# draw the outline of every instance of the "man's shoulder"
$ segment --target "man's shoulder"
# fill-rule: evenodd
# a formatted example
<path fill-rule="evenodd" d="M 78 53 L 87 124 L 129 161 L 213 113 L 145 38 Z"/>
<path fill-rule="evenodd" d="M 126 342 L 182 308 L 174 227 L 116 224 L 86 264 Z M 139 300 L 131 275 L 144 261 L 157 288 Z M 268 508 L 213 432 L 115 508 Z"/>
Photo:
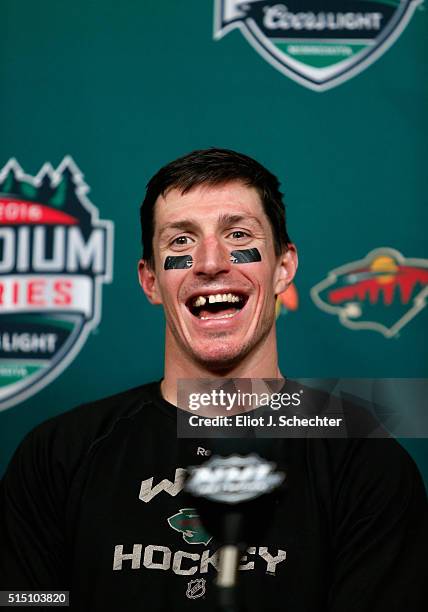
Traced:
<path fill-rule="evenodd" d="M 70 410 L 55 416 L 39 424 L 26 435 L 19 447 L 18 452 L 21 456 L 29 454 L 33 456 L 42 454 L 46 456 L 57 457 L 73 460 L 85 453 L 99 440 L 109 435 L 114 429 L 117 423 L 123 419 L 132 419 L 147 407 L 153 403 L 159 384 L 158 382 L 151 382 L 104 398 L 82 404 Z"/>
<path fill-rule="evenodd" d="M 65 422 L 82 419 L 86 421 L 93 419 L 98 420 L 106 420 L 131 417 L 146 405 L 154 402 L 154 397 L 158 394 L 159 382 L 150 382 L 114 394 L 81 404 L 72 409 L 57 416 L 53 417 L 52 421 Z"/>
<path fill-rule="evenodd" d="M 426 506 L 426 493 L 421 474 L 414 460 L 406 449 L 393 437 L 374 438 L 343 440 L 337 444 L 333 439 L 328 445 L 332 467 L 334 497 L 348 507 L 363 508 L 369 513 L 376 507 L 383 508 L 387 503 L 397 508 L 413 497 L 418 498 L 421 508 Z"/>
<path fill-rule="evenodd" d="M 158 382 L 151 382 L 122 391 L 109 396 L 80 404 L 72 409 L 55 416 L 41 423 L 38 427 L 42 429 L 48 427 L 69 426 L 75 423 L 81 423 L 87 425 L 92 421 L 97 422 L 107 422 L 121 418 L 131 417 L 142 408 L 153 401 L 153 397 L 159 384 Z"/>
<path fill-rule="evenodd" d="M 314 440 L 315 456 L 320 452 L 326 455 L 331 468 L 336 478 L 342 473 L 348 480 L 351 472 L 356 479 L 359 475 L 363 477 L 369 476 L 373 478 L 379 477 L 383 479 L 396 478 L 399 472 L 413 471 L 416 467 L 415 462 L 409 453 L 397 439 L 387 434 L 381 437 L 363 438 L 343 438 L 339 439 L 327 438 L 320 441 Z"/>

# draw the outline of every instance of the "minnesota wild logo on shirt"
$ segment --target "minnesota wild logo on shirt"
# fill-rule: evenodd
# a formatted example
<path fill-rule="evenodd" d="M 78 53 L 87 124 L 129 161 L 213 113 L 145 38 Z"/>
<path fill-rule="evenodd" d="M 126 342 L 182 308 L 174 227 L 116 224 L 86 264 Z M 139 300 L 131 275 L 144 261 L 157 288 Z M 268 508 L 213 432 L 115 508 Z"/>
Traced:
<path fill-rule="evenodd" d="M 282 3 L 264 0 L 215 0 L 214 38 L 218 40 L 237 27 L 247 40 L 262 57 L 282 73 L 307 87 L 317 91 L 325 90 L 340 84 L 354 76 L 369 66 L 389 48 L 407 26 L 416 8 L 424 0 L 324 0 L 286 0 Z"/>
<path fill-rule="evenodd" d="M 179 510 L 179 512 L 167 519 L 168 523 L 172 529 L 182 533 L 184 541 L 189 544 L 203 544 L 207 545 L 211 541 L 212 537 L 205 530 L 200 521 L 199 516 L 195 509 L 191 508 L 184 508 Z"/>

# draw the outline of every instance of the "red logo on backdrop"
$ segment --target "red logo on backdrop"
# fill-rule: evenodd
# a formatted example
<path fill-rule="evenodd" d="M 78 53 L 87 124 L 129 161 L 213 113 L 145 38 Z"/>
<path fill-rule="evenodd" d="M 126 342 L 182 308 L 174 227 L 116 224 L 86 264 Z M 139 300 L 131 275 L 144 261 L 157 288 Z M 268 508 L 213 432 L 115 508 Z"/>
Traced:
<path fill-rule="evenodd" d="M 277 296 L 276 301 L 275 313 L 277 319 L 280 315 L 284 315 L 291 311 L 295 311 L 298 309 L 299 301 L 298 292 L 296 286 L 292 281 L 286 290 Z"/>
<path fill-rule="evenodd" d="M 329 272 L 326 278 L 312 288 L 311 293 L 312 299 L 318 307 L 328 313 L 337 315 L 342 324 L 351 329 L 368 329 L 377 331 L 389 338 L 394 336 L 426 306 L 426 298 L 428 294 L 428 259 L 407 258 L 395 249 L 385 247 L 376 249 L 368 254 L 364 259 L 346 264 Z"/>
<path fill-rule="evenodd" d="M 89 333 L 100 321 L 102 283 L 111 282 L 112 272 L 113 223 L 99 218 L 97 208 L 86 198 L 89 189 L 80 170 L 70 157 L 66 157 L 56 170 L 47 162 L 36 176 L 26 175 L 15 159 L 10 160 L 0 172 L 0 409 L 14 405 L 37 392 L 58 376 L 80 351 Z"/>

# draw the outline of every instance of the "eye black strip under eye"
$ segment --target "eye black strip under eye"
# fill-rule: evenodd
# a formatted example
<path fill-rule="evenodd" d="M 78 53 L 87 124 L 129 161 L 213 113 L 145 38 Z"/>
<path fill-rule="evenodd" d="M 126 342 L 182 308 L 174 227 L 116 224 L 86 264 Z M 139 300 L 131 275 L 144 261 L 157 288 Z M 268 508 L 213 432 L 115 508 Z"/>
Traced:
<path fill-rule="evenodd" d="M 239 250 L 235 250 L 231 252 L 231 259 L 232 263 L 237 264 L 249 263 L 261 261 L 261 256 L 259 250 L 256 248 L 250 248 L 252 249 Z"/>
<path fill-rule="evenodd" d="M 187 269 L 191 267 L 193 263 L 193 259 L 191 255 L 183 255 L 179 256 L 167 256 L 164 263 L 164 270 L 179 269 Z"/>

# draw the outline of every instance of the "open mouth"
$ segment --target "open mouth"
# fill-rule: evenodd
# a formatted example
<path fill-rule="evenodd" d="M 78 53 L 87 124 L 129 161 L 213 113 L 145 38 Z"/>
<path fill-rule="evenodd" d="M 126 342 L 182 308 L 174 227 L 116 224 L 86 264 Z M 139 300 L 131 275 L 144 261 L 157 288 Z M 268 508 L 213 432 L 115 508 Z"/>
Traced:
<path fill-rule="evenodd" d="M 239 293 L 220 293 L 213 295 L 206 295 L 202 294 L 193 297 L 186 302 L 186 306 L 194 316 L 201 320 L 231 318 L 237 314 L 245 305 L 249 297 Z"/>

